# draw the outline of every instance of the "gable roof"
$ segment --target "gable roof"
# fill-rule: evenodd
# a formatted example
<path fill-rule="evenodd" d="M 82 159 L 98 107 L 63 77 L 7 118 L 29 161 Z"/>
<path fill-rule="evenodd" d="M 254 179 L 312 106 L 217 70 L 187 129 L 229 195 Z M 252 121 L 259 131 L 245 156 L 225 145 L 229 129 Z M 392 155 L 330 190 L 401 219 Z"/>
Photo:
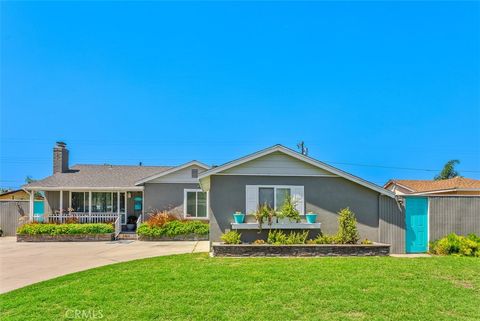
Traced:
<path fill-rule="evenodd" d="M 480 180 L 473 179 L 461 177 L 456 177 L 451 179 L 439 180 L 401 180 L 393 179 L 387 182 L 384 186 L 385 188 L 390 185 L 395 184 L 405 188 L 409 190 L 413 193 L 419 193 L 440 191 L 451 190 L 480 190 Z"/>
<path fill-rule="evenodd" d="M 140 185 L 144 183 L 173 173 L 191 166 L 197 166 L 205 169 L 209 169 L 211 167 L 210 166 L 195 160 L 189 162 L 179 166 L 175 167 L 173 167 L 165 171 L 160 172 L 150 176 L 143 178 L 135 183 L 135 185 Z"/>
<path fill-rule="evenodd" d="M 89 188 L 96 189 L 127 188 L 136 187 L 135 183 L 139 180 L 157 173 L 164 172 L 174 167 L 170 166 L 137 166 L 115 165 L 74 165 L 68 172 L 62 173 L 57 173 L 44 179 L 33 182 L 22 187 L 25 189 L 48 190 L 64 188 L 79 189 L 85 189 Z"/>
<path fill-rule="evenodd" d="M 201 179 L 221 172 L 244 163 L 275 152 L 280 152 L 305 162 L 334 174 L 380 193 L 394 198 L 396 194 L 373 183 L 372 183 L 346 172 L 310 157 L 301 154 L 291 149 L 279 144 L 273 146 L 235 160 L 226 163 L 220 166 L 214 167 L 200 174 L 199 177 Z"/>

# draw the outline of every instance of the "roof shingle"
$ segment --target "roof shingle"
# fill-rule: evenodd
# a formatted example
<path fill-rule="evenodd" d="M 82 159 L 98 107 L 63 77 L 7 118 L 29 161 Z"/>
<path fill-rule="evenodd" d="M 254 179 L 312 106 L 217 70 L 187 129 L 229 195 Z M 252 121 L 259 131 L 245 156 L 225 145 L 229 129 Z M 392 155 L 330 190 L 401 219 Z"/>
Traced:
<path fill-rule="evenodd" d="M 480 189 L 480 180 L 473 179 L 461 177 L 450 178 L 452 179 L 438 180 L 400 180 L 396 179 L 391 181 L 391 183 L 396 183 L 411 189 L 416 193 L 438 191 L 442 190 L 461 189 Z"/>
<path fill-rule="evenodd" d="M 59 187 L 96 188 L 103 187 L 107 188 L 120 187 L 134 187 L 136 182 L 143 178 L 168 170 L 174 166 L 136 166 L 114 165 L 74 165 L 67 173 L 57 173 L 44 179 L 33 182 L 24 186 L 24 188 L 52 188 Z"/>

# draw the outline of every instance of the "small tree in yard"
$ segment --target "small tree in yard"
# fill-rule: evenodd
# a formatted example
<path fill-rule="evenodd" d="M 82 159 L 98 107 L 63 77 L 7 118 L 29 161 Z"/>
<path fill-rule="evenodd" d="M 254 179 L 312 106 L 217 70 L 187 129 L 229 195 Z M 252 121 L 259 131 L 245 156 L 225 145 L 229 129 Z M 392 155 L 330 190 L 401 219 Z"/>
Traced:
<path fill-rule="evenodd" d="M 342 244 L 356 244 L 359 239 L 358 231 L 356 225 L 357 223 L 354 212 L 347 207 L 339 211 L 339 228 L 338 232 L 337 237 L 338 242 Z"/>

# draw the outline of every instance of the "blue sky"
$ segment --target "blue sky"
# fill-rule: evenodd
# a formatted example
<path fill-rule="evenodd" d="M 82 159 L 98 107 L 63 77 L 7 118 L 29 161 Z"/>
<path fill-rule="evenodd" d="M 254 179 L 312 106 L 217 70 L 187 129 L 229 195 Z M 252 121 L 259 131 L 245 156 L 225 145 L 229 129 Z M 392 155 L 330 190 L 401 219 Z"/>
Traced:
<path fill-rule="evenodd" d="M 448 159 L 461 159 L 460 172 L 467 177 L 480 178 L 480 6 L 478 2 L 318 2 L 314 3 L 150 2 L 141 3 L 113 2 L 1 2 L 1 123 L 0 185 L 4 187 L 20 186 L 27 175 L 40 179 L 51 174 L 52 147 L 57 139 L 67 142 L 71 152 L 71 163 L 92 163 L 170 165 L 197 159 L 210 164 L 219 164 L 277 143 L 293 148 L 300 139 L 306 142 L 312 156 L 378 184 L 392 178 L 431 179 Z"/>

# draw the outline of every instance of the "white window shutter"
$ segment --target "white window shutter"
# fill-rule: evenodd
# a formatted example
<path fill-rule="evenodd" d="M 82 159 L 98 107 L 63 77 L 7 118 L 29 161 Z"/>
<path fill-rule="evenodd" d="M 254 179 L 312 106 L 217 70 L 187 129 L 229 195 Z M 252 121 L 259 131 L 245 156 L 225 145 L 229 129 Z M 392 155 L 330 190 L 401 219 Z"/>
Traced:
<path fill-rule="evenodd" d="M 292 194 L 292 198 L 296 205 L 296 209 L 298 210 L 300 215 L 304 215 L 305 213 L 305 207 L 304 190 L 304 186 L 293 186 L 291 189 Z"/>
<path fill-rule="evenodd" d="M 257 210 L 259 198 L 258 191 L 258 186 L 252 185 L 246 185 L 246 201 L 245 214 L 252 214 Z"/>

